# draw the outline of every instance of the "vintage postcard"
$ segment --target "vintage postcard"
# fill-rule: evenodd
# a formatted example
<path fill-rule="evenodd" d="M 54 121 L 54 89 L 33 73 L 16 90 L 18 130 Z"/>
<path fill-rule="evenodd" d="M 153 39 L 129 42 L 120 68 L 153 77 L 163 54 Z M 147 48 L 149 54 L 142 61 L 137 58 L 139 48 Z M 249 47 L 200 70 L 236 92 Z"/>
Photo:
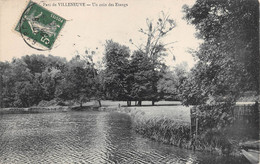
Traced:
<path fill-rule="evenodd" d="M 259 0 L 108 0 L 0 0 L 0 164 L 82 163 L 95 164 L 109 163 L 114 164 L 194 164 L 231 164 L 259 164 L 259 65 Z"/>

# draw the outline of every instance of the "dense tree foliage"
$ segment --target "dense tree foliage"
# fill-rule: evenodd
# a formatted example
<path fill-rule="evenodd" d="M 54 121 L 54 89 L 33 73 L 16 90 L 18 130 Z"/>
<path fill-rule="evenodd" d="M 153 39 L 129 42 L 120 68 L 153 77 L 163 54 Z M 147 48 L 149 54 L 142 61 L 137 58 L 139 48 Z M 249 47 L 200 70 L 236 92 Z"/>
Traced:
<path fill-rule="evenodd" d="M 139 101 L 139 105 L 141 105 L 141 101 L 146 100 L 152 100 L 156 99 L 154 89 L 152 83 L 155 79 L 154 79 L 152 62 L 151 61 L 142 51 L 135 51 L 132 56 L 130 64 L 130 75 L 132 83 L 131 84 L 131 100 Z"/>
<path fill-rule="evenodd" d="M 49 101 L 57 98 L 65 100 L 74 100 L 79 102 L 83 102 L 83 100 L 89 99 L 93 96 L 95 91 L 94 84 L 94 71 L 91 66 L 78 56 L 74 57 L 71 61 L 67 62 L 66 59 L 49 55 L 48 57 L 41 55 L 28 55 L 18 59 L 13 59 L 13 61 L 9 63 L 7 62 L 0 62 L 1 72 L 1 107 L 28 107 L 33 105 L 37 105 L 41 100 Z"/>
<path fill-rule="evenodd" d="M 109 40 L 106 42 L 105 53 L 105 57 L 104 57 L 106 65 L 105 76 L 105 80 L 106 90 L 108 95 L 111 99 L 118 100 L 128 100 L 129 98 L 129 82 L 127 81 L 129 69 L 128 70 L 129 64 L 130 50 L 128 47 L 121 45 L 118 43 L 111 41 L 113 40 Z"/>
<path fill-rule="evenodd" d="M 158 91 L 163 99 L 168 100 L 181 100 L 180 94 L 182 93 L 182 86 L 188 75 L 188 70 L 187 66 L 188 66 L 186 62 L 182 62 L 184 63 L 177 64 L 174 68 L 173 70 L 167 69 L 161 78 L 159 79 L 158 84 Z"/>
<path fill-rule="evenodd" d="M 61 78 L 60 84 L 56 91 L 56 96 L 65 100 L 74 100 L 79 102 L 82 107 L 82 103 L 90 99 L 95 91 L 94 84 L 95 83 L 94 78 L 94 73 L 92 68 L 90 64 L 84 61 L 86 60 L 81 60 L 80 56 L 76 56 L 68 62 L 66 71 L 62 76 L 62 80 Z"/>
<path fill-rule="evenodd" d="M 204 42 L 200 47 L 199 51 L 195 53 L 196 57 L 198 58 L 198 62 L 191 72 L 192 72 L 183 86 L 183 92 L 182 96 L 185 104 L 199 104 L 204 103 L 207 101 L 235 101 L 243 91 L 255 91 L 259 93 L 259 18 L 259 4 L 257 0 L 197 0 L 194 6 L 191 7 L 183 6 L 186 13 L 186 19 L 198 29 L 198 37 L 204 40 Z"/>
<path fill-rule="evenodd" d="M 5 63 L 1 62 L 1 77 L 2 89 L 3 91 L 1 95 L 2 97 L 1 102 L 2 106 L 8 107 L 11 106 L 22 106 L 26 107 L 31 106 L 36 104 L 40 101 L 44 99 L 49 100 L 53 99 L 54 97 L 55 88 L 57 84 L 57 80 L 59 77 L 59 72 L 61 72 L 66 60 L 58 57 L 50 56 L 46 57 L 42 55 L 34 55 L 28 56 L 28 55 L 19 59 L 15 59 L 10 63 Z"/>
<path fill-rule="evenodd" d="M 164 54 L 165 50 L 163 45 L 155 45 L 155 50 L 152 54 L 148 53 L 144 50 L 141 49 L 134 51 L 131 56 L 129 48 L 113 41 L 109 40 L 106 44 L 105 53 L 105 63 L 106 67 L 105 72 L 105 83 L 106 93 L 108 94 L 108 98 L 115 100 L 134 101 L 138 101 L 139 106 L 143 100 L 153 101 L 152 102 L 153 105 L 155 101 L 157 101 L 163 98 L 163 92 L 160 92 L 158 88 L 159 82 L 166 70 L 166 66 L 161 60 L 161 58 Z M 151 49 L 151 47 L 148 48 Z"/>

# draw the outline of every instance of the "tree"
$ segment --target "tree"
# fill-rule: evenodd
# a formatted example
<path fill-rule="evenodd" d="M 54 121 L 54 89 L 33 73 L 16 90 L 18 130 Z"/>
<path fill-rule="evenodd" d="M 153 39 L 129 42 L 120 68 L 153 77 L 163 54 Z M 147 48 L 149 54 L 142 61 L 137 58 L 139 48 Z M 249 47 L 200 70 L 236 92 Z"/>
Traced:
<path fill-rule="evenodd" d="M 168 43 L 164 44 L 162 41 L 163 38 L 166 37 L 169 32 L 172 31 L 175 26 L 175 22 L 171 19 L 169 18 L 171 17 L 163 12 L 162 11 L 161 15 L 155 23 L 151 20 L 147 19 L 146 21 L 147 25 L 146 29 L 141 28 L 139 31 L 144 34 L 147 38 L 147 40 L 145 46 L 137 46 L 142 55 L 146 58 L 151 62 L 151 73 L 150 75 L 151 77 L 149 82 L 152 89 L 152 92 L 150 92 L 149 100 L 151 100 L 153 106 L 155 101 L 157 101 L 160 97 L 157 86 L 159 80 L 162 76 L 164 70 L 165 70 L 166 66 L 162 61 L 162 57 L 166 55 L 167 45 L 169 45 L 172 43 Z M 131 39 L 129 40 L 134 44 Z"/>
<path fill-rule="evenodd" d="M 187 64 L 186 62 L 182 62 L 182 63 L 176 65 L 173 70 L 167 69 L 163 75 L 163 76 L 158 82 L 158 89 L 161 96 L 162 97 L 167 100 L 179 100 L 181 99 L 180 95 L 182 91 L 182 89 L 181 87 L 188 75 Z"/>
<path fill-rule="evenodd" d="M 204 71 L 201 70 L 203 70 L 202 65 L 198 64 L 196 67 L 191 70 L 187 76 L 187 77 L 180 86 L 180 95 L 179 95 L 181 100 L 184 105 L 196 105 L 205 104 L 208 99 L 208 95 L 205 93 L 207 93 L 204 89 L 205 86 L 209 85 L 207 83 L 206 85 L 203 83 L 203 79 L 199 74 Z"/>
<path fill-rule="evenodd" d="M 30 71 L 27 66 L 27 65 L 23 60 L 19 59 L 13 59 L 10 69 L 7 76 L 6 76 L 4 82 L 5 80 L 6 85 L 4 85 L 5 89 L 4 90 L 4 100 L 8 100 L 9 102 L 10 103 L 6 106 L 28 107 L 33 105 L 37 105 L 42 98 L 43 92 L 42 88 L 37 80 L 35 80 L 34 76 Z"/>
<path fill-rule="evenodd" d="M 94 87 L 94 79 L 93 81 L 94 74 L 91 65 L 82 60 L 78 54 L 77 56 L 73 58 L 69 61 L 67 71 L 64 73 L 59 85 L 56 91 L 56 96 L 65 100 L 74 100 L 79 102 L 80 103 L 80 107 L 82 107 L 83 102 L 84 102 L 90 99 L 95 91 L 93 85 Z"/>
<path fill-rule="evenodd" d="M 94 62 L 93 57 L 96 53 L 97 48 L 98 49 L 97 47 L 95 51 L 88 49 L 85 51 L 85 55 L 82 55 L 83 60 L 88 64 L 90 65 L 93 72 L 93 79 L 94 83 L 92 87 L 93 90 L 94 88 L 93 95 L 91 96 L 97 100 L 100 107 L 102 106 L 101 101 L 101 100 L 105 98 L 105 72 L 106 71 L 102 70 L 103 65 L 102 64 L 104 63 L 99 63 L 98 61 L 97 66 Z"/>
<path fill-rule="evenodd" d="M 176 75 L 173 71 L 169 70 L 166 70 L 164 75 L 163 76 L 158 82 L 158 91 L 163 99 L 168 100 L 177 100 L 178 93 L 177 86 L 176 86 L 178 82 L 177 79 Z"/>
<path fill-rule="evenodd" d="M 12 84 L 9 75 L 10 77 L 11 65 L 7 62 L 0 62 L 0 107 L 9 107 L 11 104 L 13 98 L 12 93 L 14 92 L 10 92 L 13 86 Z"/>
<path fill-rule="evenodd" d="M 204 103 L 209 100 L 216 101 L 236 101 L 240 94 L 247 90 L 255 91 L 259 94 L 259 30 L 259 8 L 258 10 L 259 4 L 257 0 L 226 0 L 213 0 L 209 1 L 205 0 L 197 0 L 194 6 L 190 7 L 184 6 L 184 10 L 186 13 L 186 19 L 198 29 L 198 37 L 204 40 L 204 41 L 196 55 L 199 60 L 193 70 L 191 79 L 195 80 L 193 88 L 198 88 L 197 93 L 194 93 L 192 97 L 196 95 L 198 100 L 203 100 Z M 188 97 L 189 93 L 185 96 Z"/>
<path fill-rule="evenodd" d="M 97 99 L 98 102 L 100 107 L 102 106 L 101 104 L 101 100 L 104 99 L 105 99 L 105 95 L 106 91 L 105 86 L 106 82 L 105 84 L 105 76 L 106 78 L 105 72 L 104 70 L 100 70 L 98 74 L 97 75 L 94 80 L 95 82 L 95 94 L 94 94 L 96 99 Z"/>
<path fill-rule="evenodd" d="M 135 51 L 132 56 L 131 58 L 129 72 L 127 81 L 129 82 L 130 100 L 138 101 L 138 105 L 142 106 L 141 105 L 142 101 L 145 100 L 151 100 L 151 97 L 153 93 L 153 87 L 151 82 L 153 79 L 153 68 L 151 60 L 145 55 L 144 55 L 142 51 Z"/>
<path fill-rule="evenodd" d="M 62 75 L 62 71 L 53 67 L 47 67 L 42 73 L 35 77 L 35 78 L 39 80 L 44 91 L 44 98 L 42 99 L 49 101 L 55 98 L 55 93 L 56 89 L 59 84 L 59 82 L 61 79 Z"/>
<path fill-rule="evenodd" d="M 105 72 L 105 84 L 107 95 L 107 97 L 111 98 L 114 100 L 128 100 L 130 95 L 129 90 L 127 90 L 128 86 L 127 85 L 129 84 L 126 79 L 127 79 L 128 73 L 130 50 L 128 47 L 121 45 L 111 40 L 107 40 L 109 41 L 106 41 L 105 50 L 105 54 L 104 59 L 106 67 Z"/>
<path fill-rule="evenodd" d="M 56 57 L 51 55 L 47 56 L 47 57 L 43 55 L 38 55 L 32 54 L 34 55 L 27 55 L 22 57 L 21 59 L 26 65 L 30 72 L 33 76 L 33 80 L 31 81 L 37 82 L 41 89 L 43 93 L 41 93 L 42 97 L 41 99 L 49 101 L 55 98 L 55 91 L 57 86 L 59 85 L 58 82 L 61 78 L 61 74 L 64 73 L 67 62 L 65 58 Z"/>

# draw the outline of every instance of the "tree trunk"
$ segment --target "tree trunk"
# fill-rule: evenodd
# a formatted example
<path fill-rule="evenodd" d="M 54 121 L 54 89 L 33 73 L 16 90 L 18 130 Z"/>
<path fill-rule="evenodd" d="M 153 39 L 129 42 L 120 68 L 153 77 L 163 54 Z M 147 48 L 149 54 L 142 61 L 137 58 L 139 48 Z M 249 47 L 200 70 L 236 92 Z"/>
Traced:
<path fill-rule="evenodd" d="M 153 99 L 152 101 L 152 106 L 156 105 L 155 104 L 155 101 Z"/>
<path fill-rule="evenodd" d="M 141 106 L 142 105 L 142 101 L 140 100 L 138 100 L 138 106 Z"/>
<path fill-rule="evenodd" d="M 139 105 L 138 104 L 136 100 L 135 102 L 135 106 Z"/>
<path fill-rule="evenodd" d="M 127 106 L 131 106 L 131 101 L 127 101 Z"/>
<path fill-rule="evenodd" d="M 99 106 L 99 107 L 103 106 L 101 104 L 101 100 L 98 100 Z"/>
<path fill-rule="evenodd" d="M 82 108 L 82 104 L 83 104 L 81 100 L 80 102 L 80 108 Z"/>

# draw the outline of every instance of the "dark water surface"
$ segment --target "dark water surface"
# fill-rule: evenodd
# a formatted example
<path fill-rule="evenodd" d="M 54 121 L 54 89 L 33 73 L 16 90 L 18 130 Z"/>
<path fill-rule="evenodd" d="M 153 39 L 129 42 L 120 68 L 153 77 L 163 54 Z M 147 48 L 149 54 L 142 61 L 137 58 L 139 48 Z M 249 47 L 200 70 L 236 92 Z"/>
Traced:
<path fill-rule="evenodd" d="M 233 159 L 210 155 L 206 153 L 195 152 L 168 145 L 161 144 L 142 137 L 134 132 L 129 116 L 118 113 L 96 112 L 69 112 L 65 113 L 49 113 L 27 114 L 10 114 L 0 115 L 0 164 L 5 163 L 33 163 L 92 163 L 96 164 L 103 163 L 137 164 L 158 163 L 183 163 L 187 164 L 194 163 L 208 163 L 212 164 L 217 163 L 248 163 L 246 159 Z"/>

